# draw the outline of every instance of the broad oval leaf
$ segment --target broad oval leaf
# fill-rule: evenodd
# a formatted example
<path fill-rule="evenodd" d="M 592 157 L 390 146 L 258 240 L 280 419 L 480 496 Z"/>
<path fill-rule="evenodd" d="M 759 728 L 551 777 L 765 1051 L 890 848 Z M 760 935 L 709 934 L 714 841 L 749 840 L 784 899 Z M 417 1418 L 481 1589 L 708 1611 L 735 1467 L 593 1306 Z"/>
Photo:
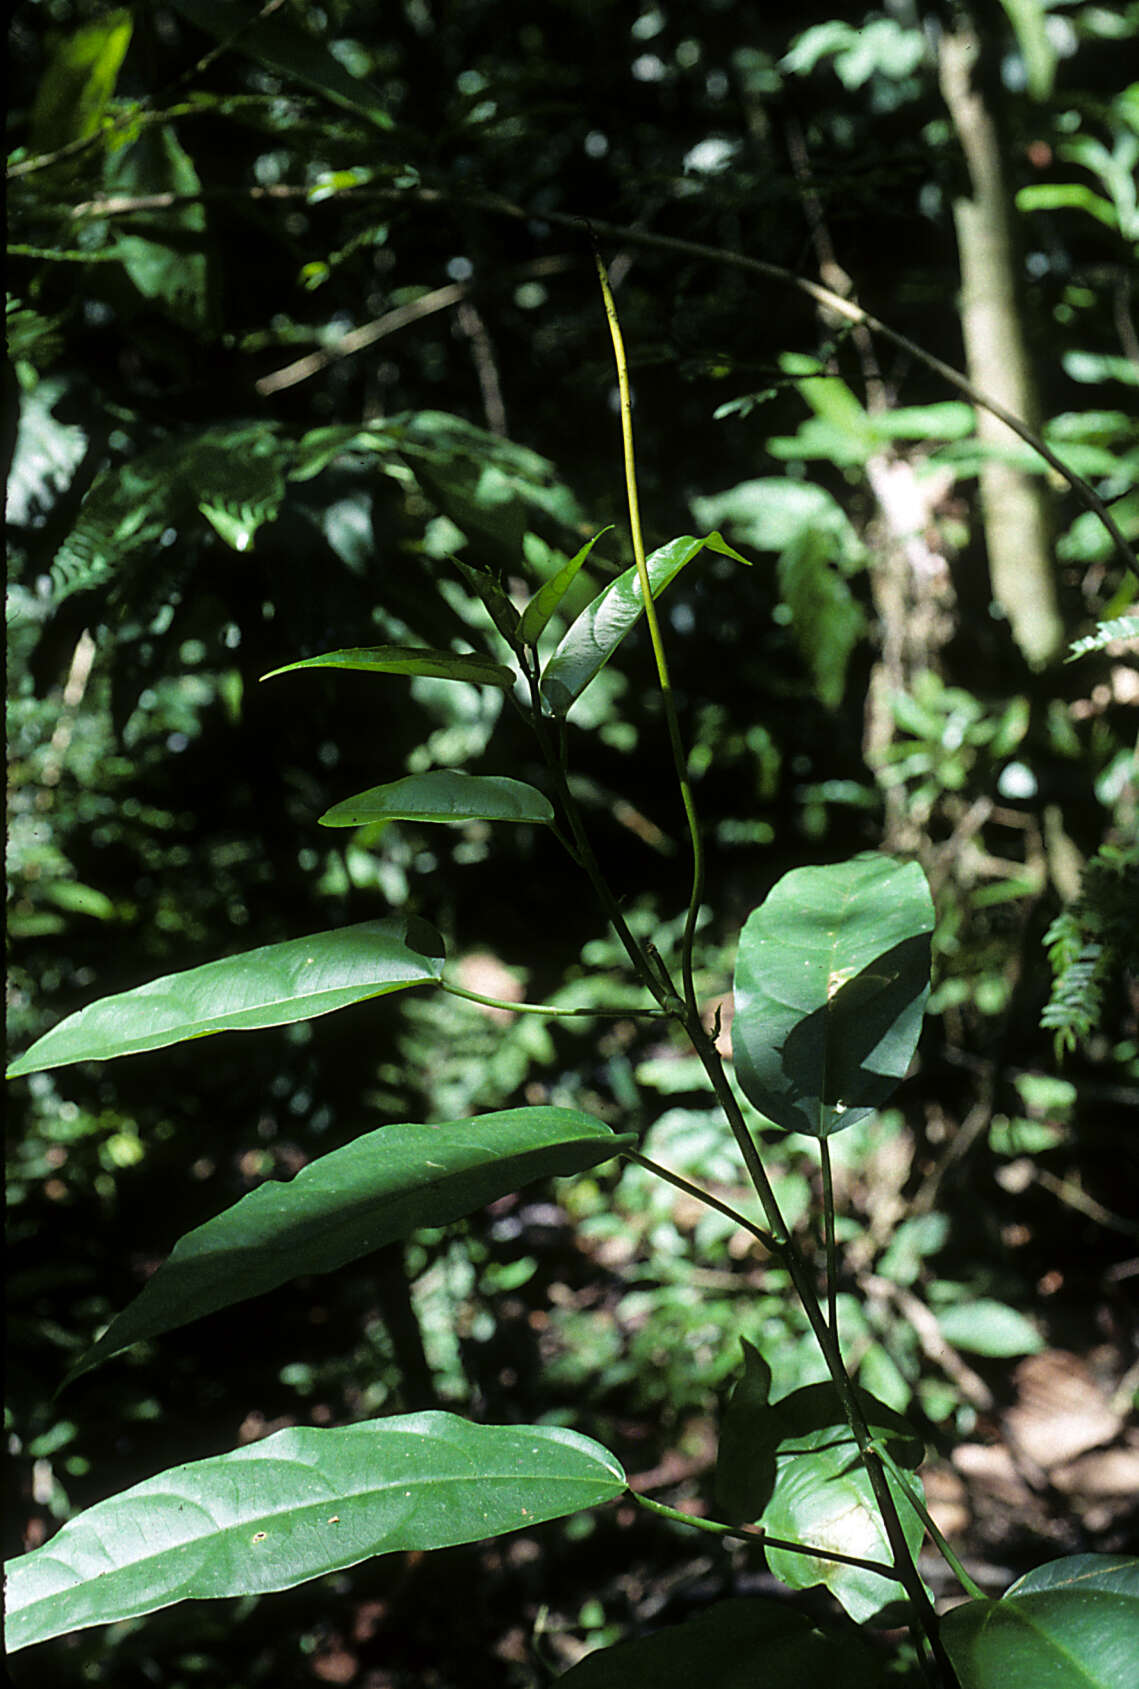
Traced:
<path fill-rule="evenodd" d="M 283 1590 L 382 1553 L 431 1549 L 485 1539 L 609 1501 L 625 1489 L 625 1476 L 617 1460 L 592 1439 L 558 1427 L 473 1425 L 445 1412 L 423 1412 L 334 1429 L 292 1428 L 221 1456 L 180 1465 L 98 1504 L 71 1520 L 43 1547 L 7 1563 L 7 1647 L 12 1652 L 50 1637 L 151 1612 L 179 1601 Z"/>
<path fill-rule="evenodd" d="M 744 924 L 736 963 L 733 1050 L 736 1072 L 746 1096 L 764 1115 L 783 1128 L 823 1138 L 866 1117 L 882 1105 L 904 1077 L 916 1047 L 928 993 L 933 906 L 924 876 L 916 862 L 903 864 L 878 853 L 863 853 L 845 864 L 797 869 L 784 876 Z"/>
<path fill-rule="evenodd" d="M 413 820 L 423 822 L 458 823 L 479 820 L 494 820 L 551 824 L 555 815 L 549 800 L 533 786 L 510 778 L 495 776 L 477 776 L 461 771 L 443 769 L 414 775 L 363 792 L 334 805 L 319 818 L 319 824 L 328 827 L 351 827 L 386 820 Z"/>
<path fill-rule="evenodd" d="M 1128 1556 L 1080 1555 L 1051 1562 L 1018 1579 L 999 1600 L 972 1601 L 951 1609 L 942 1620 L 942 1639 L 963 1689 L 1038 1689 L 1041 1684 L 1062 1684 L 1064 1689 L 1117 1689 L 1132 1681 L 1139 1654 L 1139 1560 Z"/>
<path fill-rule="evenodd" d="M 638 571 L 633 566 L 604 588 L 570 627 L 542 672 L 541 691 L 556 714 L 564 715 L 611 656 L 644 612 Z M 655 551 L 646 561 L 652 595 L 655 600 L 688 562 L 705 548 L 743 562 L 747 561 L 715 532 L 704 538 L 681 536 Z"/>
<path fill-rule="evenodd" d="M 992 1298 L 979 1298 L 950 1306 L 937 1312 L 937 1323 L 944 1338 L 954 1347 L 978 1354 L 1003 1357 L 1036 1353 L 1044 1348 L 1044 1340 L 1031 1321 L 1017 1310 Z"/>
<path fill-rule="evenodd" d="M 378 995 L 438 980 L 443 968 L 444 944 L 433 928 L 417 917 L 392 917 L 282 942 L 162 977 L 137 988 L 96 1001 L 56 1025 L 8 1068 L 8 1078 L 81 1061 L 103 1060 L 154 1049 L 219 1032 L 285 1024 L 312 1018 Z"/>
<path fill-rule="evenodd" d="M 385 645 L 369 648 L 346 648 L 290 663 L 268 672 L 259 678 L 266 680 L 285 673 L 314 668 L 331 668 L 390 674 L 422 675 L 494 686 L 506 691 L 511 690 L 517 677 L 511 669 L 479 654 L 458 653 L 427 647 L 404 647 Z"/>
<path fill-rule="evenodd" d="M 212 1312 L 266 1292 L 303 1274 L 329 1272 L 423 1226 L 443 1226 L 536 1179 L 578 1173 L 610 1158 L 636 1141 L 633 1134 L 618 1135 L 593 1117 L 565 1107 L 532 1106 L 434 1125 L 392 1124 L 372 1132 L 306 1166 L 289 1182 L 267 1181 L 219 1215 L 181 1237 L 165 1263 L 147 1281 L 140 1295 L 116 1318 L 68 1376 L 69 1381 L 138 1341 L 179 1327 Z"/>
<path fill-rule="evenodd" d="M 523 644 L 535 645 L 559 605 L 562 601 L 597 541 L 613 528 L 609 525 L 598 532 L 570 559 L 534 593 L 520 616 L 518 624 L 518 638 Z"/>
<path fill-rule="evenodd" d="M 773 1496 L 779 1461 L 818 1446 L 819 1441 L 844 1448 L 843 1461 L 859 1461 L 858 1452 L 832 1382 L 804 1386 L 770 1404 L 767 1399 L 771 1378 L 770 1368 L 755 1347 L 744 1341 L 744 1372 L 736 1383 L 723 1418 L 715 1481 L 717 1503 L 724 1518 L 737 1524 L 761 1519 Z M 881 1440 L 900 1466 L 916 1469 L 925 1455 L 919 1435 L 900 1413 L 857 1386 L 855 1392 L 870 1432 Z"/>
<path fill-rule="evenodd" d="M 717 1501 L 723 1516 L 731 1522 L 757 1521 L 773 1536 L 888 1565 L 894 1561 L 870 1482 L 832 1383 L 805 1386 L 771 1404 L 766 1400 L 771 1373 L 757 1351 L 745 1344 L 743 1375 L 734 1389 L 725 1417 L 716 1474 Z M 902 1595 L 899 1583 L 873 1571 L 767 1545 L 764 1550 L 772 1573 L 794 1589 L 824 1583 L 859 1623 Z M 901 1415 L 860 1388 L 855 1392 L 867 1424 L 903 1467 L 917 1468 L 925 1452 L 920 1437 Z M 905 1536 L 915 1555 L 923 1536 L 923 1524 L 891 1478 Z"/>
<path fill-rule="evenodd" d="M 844 1631 L 822 1632 L 811 1617 L 769 1597 L 747 1597 L 718 1604 L 685 1623 L 673 1625 L 642 1638 L 595 1651 L 556 1681 L 567 1689 L 691 1689 L 695 1683 L 702 1689 L 788 1689 L 791 1685 L 841 1684 L 843 1689 L 881 1689 L 882 1663 L 858 1637 Z"/>
<path fill-rule="evenodd" d="M 823 1430 L 801 1440 L 797 1449 L 779 1457 L 772 1498 L 762 1517 L 762 1525 L 774 1536 L 889 1565 L 894 1559 L 868 1475 L 860 1464 L 850 1432 L 844 1441 L 835 1432 Z M 769 1546 L 764 1550 L 771 1573 L 790 1588 L 801 1589 L 824 1583 L 856 1623 L 864 1623 L 904 1597 L 901 1584 L 871 1570 Z M 924 1526 L 892 1474 L 886 1473 L 886 1481 L 894 1497 L 904 1535 L 915 1562 L 924 1536 Z"/>

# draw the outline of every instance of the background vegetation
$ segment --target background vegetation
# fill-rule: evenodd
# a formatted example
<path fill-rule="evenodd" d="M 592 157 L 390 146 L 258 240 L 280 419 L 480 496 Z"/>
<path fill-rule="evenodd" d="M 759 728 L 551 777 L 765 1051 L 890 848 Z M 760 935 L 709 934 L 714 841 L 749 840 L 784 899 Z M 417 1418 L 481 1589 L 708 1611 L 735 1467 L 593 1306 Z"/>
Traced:
<path fill-rule="evenodd" d="M 892 5 L 833 17 L 833 6 L 431 4 L 234 7 L 198 0 L 117 10 L 53 0 L 14 11 L 9 129 L 9 1035 L 15 1050 L 90 997 L 238 949 L 399 909 L 436 922 L 477 990 L 571 1003 L 621 990 L 619 952 L 549 839 L 485 827 L 319 833 L 314 818 L 349 791 L 438 765 L 542 779 L 519 721 L 497 691 L 351 675 L 257 678 L 298 655 L 392 640 L 447 646 L 475 620 L 465 561 L 534 585 L 605 522 L 592 585 L 628 562 L 609 348 L 581 217 L 601 228 L 633 362 L 642 499 L 651 543 L 718 525 L 754 567 L 710 555 L 670 588 L 665 622 L 710 856 L 701 992 L 711 1014 L 726 992 L 740 922 L 786 868 L 882 847 L 919 857 L 938 900 L 935 993 L 920 1062 L 896 1108 L 836 1140 L 861 1382 L 989 1459 L 944 1470 L 969 1564 L 1014 1572 L 1054 1552 L 1127 1546 L 1126 1490 L 1067 1471 L 1076 1455 L 1117 1440 L 1135 1383 L 1127 1293 L 1135 1269 L 1136 929 L 1135 643 L 1119 637 L 1066 665 L 1066 646 L 1108 620 L 1126 635 L 1136 584 L 1097 518 L 1027 453 L 977 437 L 971 406 L 918 358 L 785 284 L 667 241 L 695 242 L 822 281 L 996 394 L 959 311 L 976 162 L 947 92 L 946 43 L 976 35 L 984 110 L 999 144 L 1019 333 L 1048 442 L 1139 533 L 1134 272 L 1139 93 L 1118 71 L 1139 30 L 1136 7 Z M 263 1298 L 252 1335 L 238 1309 L 143 1346 L 53 1398 L 62 1374 L 189 1226 L 375 1125 L 551 1099 L 651 1133 L 656 1154 L 720 1190 L 736 1175 L 693 1065 L 629 1020 L 582 1031 L 437 998 L 370 1006 L 249 1040 L 222 1039 L 15 1084 L 9 1170 L 9 1553 L 37 1545 L 70 1513 L 157 1470 L 293 1424 L 334 1424 L 431 1404 L 490 1420 L 574 1420 L 692 1508 L 701 1506 L 713 1418 L 748 1335 L 774 1368 L 777 1394 L 820 1374 L 780 1278 L 633 1168 L 505 1200 L 483 1219 L 376 1257 L 373 1272 L 314 1279 Z M 761 1581 L 757 1567 L 618 1512 L 490 1546 L 369 1564 L 274 1601 L 201 1605 L 50 1644 L 21 1668 L 63 1684 L 534 1684 L 596 1642 Z M 681 832 L 647 650 L 632 644 L 574 715 L 576 787 L 630 921 L 663 947 L 687 896 Z M 1027 614 L 994 587 L 992 506 L 977 497 L 996 450 L 1044 522 L 1047 572 Z M 1065 1467 L 1023 1433 L 1027 1400 L 1084 1385 L 1102 1418 Z M 808 1213 L 817 1162 L 785 1144 L 778 1173 L 786 1211 Z"/>

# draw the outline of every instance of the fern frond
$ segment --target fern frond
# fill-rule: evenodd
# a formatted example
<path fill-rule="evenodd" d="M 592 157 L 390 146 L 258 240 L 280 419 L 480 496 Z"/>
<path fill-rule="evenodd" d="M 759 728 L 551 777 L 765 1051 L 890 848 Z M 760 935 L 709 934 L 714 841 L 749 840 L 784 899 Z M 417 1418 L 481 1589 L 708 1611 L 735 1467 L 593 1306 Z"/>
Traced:
<path fill-rule="evenodd" d="M 144 547 L 153 549 L 167 529 L 177 529 L 201 513 L 234 549 L 248 549 L 258 526 L 275 518 L 282 502 L 292 446 L 278 438 L 273 424 L 257 423 L 226 426 L 168 440 L 113 469 L 104 470 L 96 479 L 73 528 L 52 562 L 51 575 L 57 603 L 76 592 L 103 586 L 119 577 L 124 564 Z"/>
<path fill-rule="evenodd" d="M 1088 653 L 1099 650 L 1116 641 L 1139 640 L 1139 616 L 1129 615 L 1099 623 L 1094 633 L 1074 642 L 1065 661 L 1071 662 Z"/>
<path fill-rule="evenodd" d="M 1087 1038 L 1103 1024 L 1108 989 L 1124 971 L 1139 972 L 1139 844 L 1125 846 L 1105 845 L 1085 866 L 1079 898 L 1053 921 L 1044 940 L 1053 980 L 1050 998 L 1041 1017 L 1041 1025 L 1054 1031 L 1057 1056 L 1072 1050 L 1080 1039 Z"/>

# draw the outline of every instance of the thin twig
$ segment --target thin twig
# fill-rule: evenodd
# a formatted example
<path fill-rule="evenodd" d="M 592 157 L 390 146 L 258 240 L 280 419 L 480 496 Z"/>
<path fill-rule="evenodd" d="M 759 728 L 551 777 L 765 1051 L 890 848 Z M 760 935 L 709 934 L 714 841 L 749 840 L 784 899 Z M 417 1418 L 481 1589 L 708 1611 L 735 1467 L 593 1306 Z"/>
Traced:
<path fill-rule="evenodd" d="M 595 244 L 594 255 L 614 351 L 619 386 L 626 489 L 633 549 L 648 631 L 654 655 L 673 760 L 689 834 L 692 853 L 692 883 L 682 942 L 681 966 L 686 1008 L 690 1018 L 698 1019 L 699 1011 L 694 988 L 693 957 L 695 933 L 704 886 L 704 857 L 702 840 L 687 772 L 687 765 L 648 568 L 641 525 L 632 430 L 632 401 L 625 350 L 615 303 L 601 256 Z"/>
<path fill-rule="evenodd" d="M 334 345 L 311 353 L 259 379 L 254 385 L 258 394 L 264 397 L 317 375 L 334 362 L 353 354 L 429 315 L 464 301 L 474 282 L 460 282 L 445 285 L 348 332 Z M 552 255 L 522 266 L 514 273 L 523 278 L 555 273 L 569 268 L 573 261 L 566 255 Z"/>
<path fill-rule="evenodd" d="M 896 1568 L 885 1563 L 848 1555 L 826 1548 L 793 1542 L 770 1535 L 760 1527 L 734 1527 L 696 1515 L 688 1514 L 642 1495 L 630 1484 L 627 1491 L 641 1507 L 655 1514 L 716 1535 L 733 1537 L 762 1546 L 805 1555 L 824 1561 L 853 1566 L 898 1582 L 902 1580 Z"/>
<path fill-rule="evenodd" d="M 585 1007 L 570 1008 L 495 998 L 460 986 L 440 976 L 435 983 L 447 993 L 487 1007 L 508 1011 L 513 1014 L 524 1013 L 566 1018 L 572 1017 L 595 1018 L 618 1018 L 625 1019 L 635 1016 L 648 1016 L 660 1018 L 664 1012 L 658 1007 L 647 1005 L 643 1007 L 625 1006 L 619 1008 Z"/>
<path fill-rule="evenodd" d="M 463 207 L 523 222 L 538 222 L 579 230 L 588 225 L 595 235 L 736 268 L 794 288 L 856 326 L 861 325 L 909 354 L 963 394 L 972 404 L 998 418 L 1064 480 L 1081 502 L 1099 518 L 1129 569 L 1139 578 L 1139 559 L 1112 516 L 1107 504 L 1084 478 L 1071 469 L 1030 426 L 972 384 L 966 376 L 859 305 L 824 286 L 779 265 L 722 248 L 596 219 L 584 219 L 580 214 L 549 211 L 534 213 L 498 195 L 463 195 Z M 306 198 L 310 190 L 304 185 L 278 184 L 270 187 L 235 190 L 206 190 L 198 194 L 146 196 L 135 202 L 121 202 L 121 210 L 156 208 L 214 198 Z M 451 207 L 455 197 L 439 189 L 359 187 L 334 197 L 393 203 Z M 71 215 L 111 215 L 112 201 L 93 201 L 73 209 Z"/>
<path fill-rule="evenodd" d="M 445 309 L 463 300 L 470 284 L 460 282 L 445 285 L 408 304 L 398 307 L 372 321 L 346 333 L 334 346 L 315 351 L 257 380 L 254 384 L 257 393 L 263 398 L 316 375 L 336 361 L 359 351 L 429 315 Z"/>
<path fill-rule="evenodd" d="M 1139 560 L 1095 489 L 1061 460 L 1032 428 L 972 384 L 963 374 L 859 305 L 828 288 L 770 261 L 753 258 L 730 250 L 591 218 L 587 221 L 596 235 L 732 267 L 792 287 L 856 325 L 863 325 L 916 359 L 966 396 L 972 403 L 1000 419 L 1063 478 L 1083 503 L 1099 517 L 1131 571 L 1139 577 Z M 557 227 L 580 228 L 584 220 L 579 214 L 548 211 L 534 213 L 498 195 L 463 195 L 463 206 L 518 221 L 546 223 Z M 376 196 L 394 203 L 409 202 L 427 205 L 450 205 L 453 196 L 439 189 L 376 189 Z"/>
<path fill-rule="evenodd" d="M 622 1152 L 624 1158 L 638 1165 L 702 1203 L 716 1210 L 753 1235 L 769 1253 L 778 1256 L 779 1247 L 769 1232 L 758 1226 L 722 1200 L 668 1168 L 637 1151 L 627 1150 Z"/>

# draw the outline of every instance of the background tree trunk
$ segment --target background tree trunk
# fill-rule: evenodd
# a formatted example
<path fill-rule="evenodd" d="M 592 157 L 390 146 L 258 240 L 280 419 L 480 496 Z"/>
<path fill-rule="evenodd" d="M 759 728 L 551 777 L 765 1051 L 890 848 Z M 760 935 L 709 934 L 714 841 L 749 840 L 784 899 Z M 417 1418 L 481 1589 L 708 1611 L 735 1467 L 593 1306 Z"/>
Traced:
<path fill-rule="evenodd" d="M 1039 407 L 1018 308 L 1011 221 L 997 128 L 974 77 L 982 53 L 978 32 L 965 15 L 942 37 L 939 59 L 940 86 L 965 158 L 970 192 L 956 197 L 953 208 L 961 271 L 961 317 L 969 378 L 980 390 L 1039 430 Z M 1042 668 L 1061 652 L 1064 632 L 1058 606 L 1051 550 L 1047 487 L 1042 478 L 995 459 L 981 468 L 981 501 L 993 597 L 1007 615 L 1017 644 L 1032 667 Z M 981 442 L 1004 449 L 1020 446 L 1012 431 L 987 411 L 978 412 L 977 431 Z"/>

